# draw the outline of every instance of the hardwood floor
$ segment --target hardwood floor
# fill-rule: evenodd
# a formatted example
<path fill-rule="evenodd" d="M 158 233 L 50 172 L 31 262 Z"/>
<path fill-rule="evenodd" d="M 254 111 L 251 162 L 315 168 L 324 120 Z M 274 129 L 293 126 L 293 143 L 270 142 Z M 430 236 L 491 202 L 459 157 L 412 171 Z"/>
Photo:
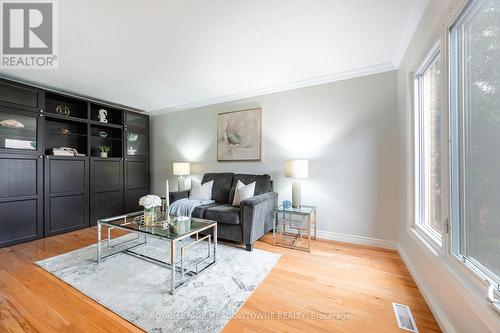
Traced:
<path fill-rule="evenodd" d="M 393 251 L 327 241 L 314 241 L 311 254 L 272 246 L 270 236 L 266 236 L 256 243 L 256 248 L 283 254 L 280 261 L 242 307 L 235 317 L 225 326 L 224 332 L 403 332 L 397 326 L 392 308 L 392 302 L 402 303 L 410 306 L 420 332 L 440 332 L 439 327 L 398 253 Z M 138 328 L 38 267 L 32 262 L 77 249 L 95 242 L 96 228 L 83 230 L 0 249 L 0 332 L 142 332 Z"/>

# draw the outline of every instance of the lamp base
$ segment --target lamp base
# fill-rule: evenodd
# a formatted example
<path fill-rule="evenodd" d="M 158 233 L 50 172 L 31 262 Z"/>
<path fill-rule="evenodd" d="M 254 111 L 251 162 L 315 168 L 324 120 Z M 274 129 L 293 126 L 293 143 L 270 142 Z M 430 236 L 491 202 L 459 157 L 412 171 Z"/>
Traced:
<path fill-rule="evenodd" d="M 295 208 L 300 208 L 301 204 L 301 186 L 300 182 L 296 181 L 292 183 L 292 207 Z"/>
<path fill-rule="evenodd" d="M 185 186 L 184 177 L 182 176 L 178 176 L 178 191 L 183 191 L 185 190 Z"/>

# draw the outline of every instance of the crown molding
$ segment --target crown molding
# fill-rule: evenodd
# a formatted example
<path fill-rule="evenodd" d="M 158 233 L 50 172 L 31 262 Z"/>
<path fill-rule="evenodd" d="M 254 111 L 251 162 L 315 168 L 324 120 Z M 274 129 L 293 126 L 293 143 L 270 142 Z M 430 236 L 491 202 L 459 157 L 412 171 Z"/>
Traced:
<path fill-rule="evenodd" d="M 379 64 L 336 73 L 328 75 L 303 80 L 281 85 L 260 89 L 234 94 L 199 101 L 170 107 L 157 110 L 149 111 L 147 114 L 156 115 L 187 110 L 221 103 L 274 93 L 301 88 L 323 84 L 343 80 L 371 75 L 394 70 L 398 68 L 392 63 L 388 62 Z"/>

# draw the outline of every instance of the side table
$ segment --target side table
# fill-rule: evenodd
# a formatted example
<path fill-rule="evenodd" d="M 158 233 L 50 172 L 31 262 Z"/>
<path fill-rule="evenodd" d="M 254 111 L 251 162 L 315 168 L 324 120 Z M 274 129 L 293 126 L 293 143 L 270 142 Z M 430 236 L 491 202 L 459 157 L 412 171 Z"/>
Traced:
<path fill-rule="evenodd" d="M 275 219 L 274 217 L 273 232 L 273 245 L 310 252 L 311 250 L 311 238 L 316 240 L 317 220 L 317 206 L 302 205 L 300 208 L 285 208 L 281 205 L 274 209 Z"/>

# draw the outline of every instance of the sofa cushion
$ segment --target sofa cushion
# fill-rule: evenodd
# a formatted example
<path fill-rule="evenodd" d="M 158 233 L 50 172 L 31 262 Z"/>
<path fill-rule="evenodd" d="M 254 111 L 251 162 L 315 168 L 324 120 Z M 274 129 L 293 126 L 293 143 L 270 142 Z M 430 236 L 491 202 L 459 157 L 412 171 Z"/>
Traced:
<path fill-rule="evenodd" d="M 200 200 L 211 200 L 214 181 L 210 181 L 203 184 L 203 185 L 198 181 L 196 179 L 192 179 L 192 183 L 190 192 L 189 199 Z"/>
<path fill-rule="evenodd" d="M 240 181 L 238 181 L 234 194 L 234 199 L 232 203 L 233 206 L 240 206 L 241 201 L 243 201 L 254 196 L 255 192 L 255 187 L 256 183 L 254 182 L 253 182 L 247 185 L 245 185 Z"/>
<path fill-rule="evenodd" d="M 205 210 L 211 207 L 213 207 L 218 205 L 220 204 L 215 203 L 211 203 L 213 204 L 204 205 L 196 207 L 193 211 L 191 215 L 191 217 L 195 218 L 199 218 L 203 219 L 204 217 Z"/>
<path fill-rule="evenodd" d="M 233 201 L 228 201 L 229 197 L 229 194 L 233 180 L 234 173 L 207 173 L 203 175 L 202 184 L 214 180 L 214 183 L 212 189 L 212 199 L 219 203 L 228 203 Z"/>
<path fill-rule="evenodd" d="M 247 185 L 253 182 L 257 182 L 256 183 L 254 194 L 255 196 L 272 191 L 271 180 L 270 176 L 267 174 L 262 175 L 244 174 L 235 174 L 232 181 L 232 185 L 229 193 L 228 202 L 232 203 L 234 199 L 234 195 L 236 187 L 239 179 L 243 184 Z"/>
<path fill-rule="evenodd" d="M 219 223 L 226 224 L 233 224 L 237 225 L 240 224 L 240 208 L 233 206 L 229 204 L 222 204 L 211 207 L 207 208 L 204 213 L 204 219 L 214 220 Z"/>

